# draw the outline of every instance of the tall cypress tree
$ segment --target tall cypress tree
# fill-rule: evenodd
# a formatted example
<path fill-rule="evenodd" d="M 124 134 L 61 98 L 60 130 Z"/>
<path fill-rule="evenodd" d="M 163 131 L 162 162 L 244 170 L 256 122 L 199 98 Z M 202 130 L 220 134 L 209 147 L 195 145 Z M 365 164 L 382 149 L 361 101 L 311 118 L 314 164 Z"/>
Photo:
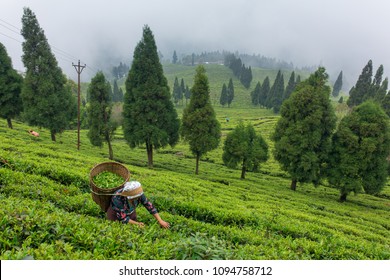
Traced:
<path fill-rule="evenodd" d="M 117 83 L 117 79 L 115 79 L 113 85 L 113 89 L 112 102 L 120 102 L 121 100 L 121 94 Z"/>
<path fill-rule="evenodd" d="M 252 105 L 257 106 L 261 103 L 259 102 L 260 98 L 261 90 L 261 85 L 259 81 L 256 85 L 255 89 L 251 92 L 251 97 Z"/>
<path fill-rule="evenodd" d="M 326 85 L 328 76 L 325 71 L 325 68 L 321 67 L 305 81 L 300 83 L 289 99 L 284 102 L 281 109 L 281 117 L 277 123 L 272 139 L 275 141 L 275 147 L 274 154 L 275 158 L 281 165 L 282 169 L 286 171 L 290 174 L 292 179 L 291 186 L 292 191 L 296 189 L 297 182 L 310 182 L 315 184 L 319 183 L 324 174 L 325 167 L 328 160 L 328 155 L 331 145 L 331 136 L 336 124 L 336 117 L 330 101 L 330 87 Z"/>
<path fill-rule="evenodd" d="M 177 105 L 180 99 L 181 95 L 181 88 L 179 84 L 178 79 L 179 78 L 175 77 L 173 89 L 172 96 L 173 94 L 174 103 Z"/>
<path fill-rule="evenodd" d="M 267 99 L 269 94 L 270 88 L 270 81 L 268 75 L 264 80 L 262 84 L 259 99 L 259 104 L 264 107 L 268 108 L 267 105 Z"/>
<path fill-rule="evenodd" d="M 107 80 L 102 72 L 98 72 L 92 80 L 88 88 L 90 99 L 90 104 L 87 108 L 87 112 L 89 127 L 88 136 L 92 145 L 102 147 L 104 141 L 107 143 L 109 151 L 109 159 L 113 160 L 113 152 L 111 143 L 113 135 L 116 129 L 117 125 L 111 121 L 111 115 L 112 105 L 110 91 L 111 86 Z"/>
<path fill-rule="evenodd" d="M 50 130 L 52 141 L 56 140 L 56 134 L 61 132 L 68 127 L 71 120 L 75 117 L 77 112 L 76 101 L 70 89 L 67 85 L 67 80 L 59 66 L 52 52 L 43 30 L 39 25 L 35 15 L 29 8 L 25 8 L 22 20 L 23 27 L 21 32 L 25 40 L 22 45 L 23 47 L 23 53 L 22 60 L 26 69 L 26 74 L 22 91 L 22 96 L 24 111 L 24 118 L 32 125 L 44 127 Z"/>
<path fill-rule="evenodd" d="M 6 49 L 3 44 L 0 43 L 0 117 L 6 119 L 9 128 L 13 129 L 12 123 L 12 119 L 19 115 L 22 110 L 22 101 L 20 95 L 23 80 L 21 75 L 18 74 L 13 68 L 11 59 L 8 55 Z"/>
<path fill-rule="evenodd" d="M 337 97 L 339 94 L 342 88 L 343 82 L 342 77 L 343 79 L 343 72 L 341 71 L 338 76 L 338 77 L 335 82 L 333 87 L 332 96 Z"/>
<path fill-rule="evenodd" d="M 289 98 L 291 94 L 294 90 L 296 85 L 295 76 L 295 72 L 293 71 L 290 76 L 287 86 L 284 92 L 283 99 L 284 100 Z"/>
<path fill-rule="evenodd" d="M 183 110 L 182 125 L 182 135 L 184 140 L 189 142 L 191 152 L 196 156 L 196 165 L 195 174 L 199 174 L 199 161 L 201 156 L 214 149 L 217 148 L 221 137 L 220 124 L 216 118 L 216 114 L 210 101 L 210 91 L 208 79 L 204 67 L 201 65 L 196 68 L 196 74 L 194 80 L 194 84 L 191 90 L 192 94 L 189 105 Z"/>
<path fill-rule="evenodd" d="M 224 107 L 227 103 L 227 87 L 225 83 L 224 83 L 221 91 L 220 102 L 220 104 Z"/>
<path fill-rule="evenodd" d="M 183 78 L 181 78 L 180 86 L 181 90 L 181 96 L 182 106 L 183 104 L 183 100 L 185 97 L 186 90 L 185 83 Z"/>
<path fill-rule="evenodd" d="M 175 49 L 174 51 L 172 61 L 173 64 L 176 64 L 178 60 L 177 54 Z"/>
<path fill-rule="evenodd" d="M 283 75 L 279 69 L 273 85 L 270 90 L 269 95 L 269 99 L 268 106 L 273 109 L 274 113 L 279 113 L 280 108 L 283 102 L 284 88 L 284 79 Z"/>
<path fill-rule="evenodd" d="M 363 69 L 357 81 L 355 86 L 351 88 L 350 92 L 349 93 L 349 99 L 347 100 L 347 104 L 349 107 L 353 107 L 358 105 L 365 101 L 367 98 L 367 93 L 368 95 L 371 91 L 371 87 L 373 70 L 372 62 L 370 59 L 367 64 Z"/>
<path fill-rule="evenodd" d="M 232 102 L 234 98 L 234 87 L 233 83 L 232 78 L 230 78 L 227 89 L 227 103 L 229 108 L 230 106 L 230 105 Z"/>
<path fill-rule="evenodd" d="M 169 145 L 173 146 L 179 141 L 179 121 L 178 116 L 170 97 L 170 92 L 167 81 L 164 75 L 162 66 L 159 60 L 157 49 L 152 31 L 147 25 L 143 29 L 143 35 L 142 39 L 135 48 L 132 65 L 126 81 L 126 91 L 124 101 L 123 114 L 124 118 L 123 123 L 124 136 L 130 147 L 134 147 L 142 145 L 146 145 L 148 160 L 148 166 L 153 168 L 153 148 L 157 149 Z"/>

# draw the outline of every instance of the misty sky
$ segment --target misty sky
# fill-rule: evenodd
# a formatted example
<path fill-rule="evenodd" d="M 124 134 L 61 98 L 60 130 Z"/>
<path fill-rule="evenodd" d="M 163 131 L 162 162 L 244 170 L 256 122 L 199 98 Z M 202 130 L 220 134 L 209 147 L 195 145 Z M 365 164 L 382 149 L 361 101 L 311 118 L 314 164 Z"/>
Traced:
<path fill-rule="evenodd" d="M 375 71 L 380 64 L 384 65 L 386 77 L 390 71 L 390 44 L 389 25 L 390 1 L 386 0 L 258 0 L 114 0 L 28 0 L 1 0 L 0 11 L 0 42 L 4 44 L 17 70 L 24 70 L 21 60 L 22 50 L 21 43 L 23 39 L 19 32 L 24 6 L 32 9 L 45 33 L 59 64 L 70 78 L 76 79 L 77 75 L 71 64 L 79 59 L 88 66 L 84 78 L 89 77 L 107 65 L 131 61 L 133 52 L 142 35 L 142 28 L 146 23 L 153 31 L 159 51 L 163 53 L 165 59 L 171 59 L 174 49 L 179 55 L 219 50 L 262 55 L 292 62 L 296 67 L 319 65 L 325 66 L 332 80 L 336 78 L 341 69 L 350 83 L 355 83 L 363 67 L 372 59 Z"/>

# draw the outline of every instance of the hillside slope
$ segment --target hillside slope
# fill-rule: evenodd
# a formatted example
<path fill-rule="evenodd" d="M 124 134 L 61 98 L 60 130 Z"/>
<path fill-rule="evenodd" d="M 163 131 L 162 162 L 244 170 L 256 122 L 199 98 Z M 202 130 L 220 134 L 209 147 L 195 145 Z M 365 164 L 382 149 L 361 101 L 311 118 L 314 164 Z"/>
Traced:
<path fill-rule="evenodd" d="M 106 220 L 98 205 L 93 202 L 89 188 L 89 172 L 94 165 L 107 160 L 107 147 L 97 148 L 90 145 L 84 130 L 81 134 L 81 149 L 76 149 L 77 136 L 76 131 L 66 131 L 53 143 L 47 130 L 37 128 L 41 135 L 38 139 L 26 133 L 30 127 L 15 121 L 13 130 L 6 128 L 6 122 L 0 119 L 0 208 L 0 259 L 21 259 L 29 256 L 35 259 L 390 259 L 390 219 L 390 193 L 388 185 L 383 194 L 377 197 L 361 194 L 349 197 L 346 203 L 337 203 L 338 191 L 324 186 L 315 188 L 311 185 L 299 186 L 296 192 L 289 191 L 289 178 L 272 159 L 261 166 L 260 173 L 248 173 L 246 180 L 239 180 L 240 170 L 230 170 L 223 166 L 220 158 L 222 146 L 202 159 L 199 176 L 194 176 L 195 160 L 184 143 L 179 143 L 176 147 L 163 149 L 155 152 L 155 166 L 153 170 L 147 168 L 146 151 L 142 148 L 129 149 L 120 130 L 116 133 L 113 147 L 115 159 L 126 165 L 131 172 L 132 178 L 142 182 L 147 196 L 159 210 L 162 217 L 172 224 L 170 231 L 161 229 L 153 218 L 142 208 L 137 208 L 138 217 L 147 225 L 143 229 Z M 277 119 L 264 110 L 235 109 L 235 114 L 246 120 L 252 121 L 257 130 L 262 132 L 268 140 Z M 227 110 L 217 109 L 217 115 L 225 135 L 237 123 L 235 119 L 228 123 L 222 121 Z"/>

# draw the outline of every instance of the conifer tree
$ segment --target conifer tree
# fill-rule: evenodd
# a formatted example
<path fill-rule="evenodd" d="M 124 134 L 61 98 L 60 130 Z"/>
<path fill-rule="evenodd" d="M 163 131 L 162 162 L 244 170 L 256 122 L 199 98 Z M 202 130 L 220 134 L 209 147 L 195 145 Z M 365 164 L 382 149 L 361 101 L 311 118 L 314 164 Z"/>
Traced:
<path fill-rule="evenodd" d="M 178 103 L 181 98 L 181 94 L 182 94 L 180 85 L 179 84 L 178 79 L 179 78 L 175 77 L 173 89 L 173 93 L 172 93 L 174 101 L 174 102 L 177 106 Z"/>
<path fill-rule="evenodd" d="M 245 125 L 241 121 L 232 132 L 228 134 L 225 140 L 223 150 L 223 154 L 222 156 L 224 164 L 230 168 L 235 168 L 241 163 L 241 179 L 245 179 L 246 171 L 258 171 L 259 165 L 261 162 L 265 162 L 268 158 L 268 145 L 260 134 L 256 134 L 255 130 L 252 124 Z"/>
<path fill-rule="evenodd" d="M 269 99 L 268 106 L 273 109 L 274 113 L 279 113 L 279 111 L 283 102 L 284 88 L 284 79 L 283 75 L 279 69 L 273 85 L 270 90 L 269 95 Z"/>
<path fill-rule="evenodd" d="M 373 69 L 372 62 L 370 59 L 367 64 L 363 69 L 357 81 L 355 86 L 351 88 L 350 92 L 349 93 L 349 99 L 347 100 L 347 104 L 349 107 L 353 107 L 358 105 L 367 100 L 367 95 L 371 92 L 371 88 Z"/>
<path fill-rule="evenodd" d="M 331 145 L 331 136 L 336 124 L 336 117 L 330 101 L 330 87 L 326 85 L 328 76 L 325 71 L 325 68 L 321 67 L 305 81 L 300 83 L 292 94 L 289 99 L 285 100 L 281 108 L 281 117 L 277 123 L 272 139 L 275 141 L 274 157 L 281 165 L 282 169 L 288 172 L 292 178 L 291 189 L 295 191 L 297 182 L 307 182 L 318 184 L 324 175 L 324 169 L 328 160 L 328 155 Z"/>
<path fill-rule="evenodd" d="M 90 103 L 88 108 L 87 106 L 87 113 L 89 126 L 88 137 L 92 145 L 102 147 L 104 141 L 107 143 L 109 151 L 109 159 L 113 160 L 113 151 L 111 143 L 117 124 L 111 121 L 111 114 L 112 106 L 110 90 L 111 87 L 109 82 L 105 78 L 104 74 L 102 72 L 98 72 L 91 81 L 88 90 L 90 98 Z"/>
<path fill-rule="evenodd" d="M 220 102 L 220 104 L 224 107 L 227 103 L 227 87 L 225 83 L 224 83 L 221 91 Z"/>
<path fill-rule="evenodd" d="M 180 98 L 182 102 L 182 106 L 183 105 L 183 101 L 185 94 L 186 90 L 184 80 L 182 77 L 181 80 L 180 86 L 181 92 L 181 98 Z"/>
<path fill-rule="evenodd" d="M 153 149 L 157 149 L 169 145 L 173 146 L 179 141 L 179 121 L 177 113 L 172 102 L 167 80 L 164 75 L 162 66 L 159 59 L 157 49 L 152 31 L 148 26 L 144 26 L 143 31 L 143 37 L 134 50 L 133 61 L 126 82 L 126 90 L 123 109 L 123 125 L 124 137 L 131 148 L 145 144 L 148 158 L 148 167 L 153 168 Z"/>
<path fill-rule="evenodd" d="M 296 86 L 295 76 L 295 72 L 293 71 L 290 76 L 287 86 L 284 92 L 283 99 L 284 100 L 289 98 L 291 94 L 294 90 Z"/>
<path fill-rule="evenodd" d="M 176 64 L 178 59 L 176 52 L 176 50 L 174 50 L 172 61 L 173 64 Z"/>
<path fill-rule="evenodd" d="M 21 33 L 25 40 L 22 45 L 23 49 L 23 53 L 22 60 L 26 69 L 26 73 L 21 96 L 23 101 L 24 113 L 23 117 L 27 120 L 29 124 L 46 128 L 50 130 L 52 140 L 56 141 L 56 134 L 60 133 L 68 127 L 71 120 L 76 117 L 77 112 L 76 101 L 69 86 L 67 86 L 67 80 L 59 66 L 52 52 L 43 30 L 39 25 L 35 15 L 29 8 L 25 8 L 22 20 L 22 29 Z"/>
<path fill-rule="evenodd" d="M 12 119 L 19 115 L 23 108 L 21 99 L 20 94 L 22 87 L 23 78 L 13 68 L 11 59 L 8 54 L 4 45 L 0 43 L 0 117 L 6 119 L 9 128 L 13 129 Z"/>
<path fill-rule="evenodd" d="M 227 89 L 227 103 L 229 108 L 234 98 L 234 87 L 233 83 L 232 78 L 230 78 Z"/>
<path fill-rule="evenodd" d="M 217 148 L 221 137 L 220 124 L 216 118 L 216 114 L 210 101 L 210 93 L 209 84 L 205 69 L 202 65 L 199 65 L 196 70 L 196 74 L 194 80 L 194 84 L 191 90 L 192 95 L 188 106 L 183 110 L 182 125 L 182 132 L 183 139 L 189 143 L 191 152 L 196 156 L 196 165 L 195 174 L 199 174 L 199 161 L 201 156 L 214 149 Z"/>
<path fill-rule="evenodd" d="M 341 71 L 338 76 L 338 77 L 335 82 L 333 88 L 332 95 L 333 97 L 337 97 L 339 94 L 342 88 L 343 82 L 342 77 L 343 79 L 343 72 Z"/>
<path fill-rule="evenodd" d="M 270 81 L 268 75 L 264 80 L 262 84 L 260 93 L 259 98 L 259 104 L 264 107 L 268 108 L 267 105 L 267 101 L 270 89 Z"/>
<path fill-rule="evenodd" d="M 379 106 L 379 105 L 370 100 L 354 108 L 352 112 L 341 120 L 340 124 L 337 131 L 333 136 L 332 150 L 329 157 L 328 174 L 328 180 L 331 185 L 340 189 L 340 202 L 346 201 L 348 194 L 352 192 L 358 193 L 364 190 L 366 194 L 376 194 L 380 192 L 386 183 L 388 174 L 388 167 L 387 158 L 390 152 L 390 135 L 389 118 Z"/>
<path fill-rule="evenodd" d="M 261 90 L 261 85 L 259 81 L 256 85 L 255 89 L 251 92 L 251 97 L 252 105 L 257 106 L 261 103 L 259 102 L 260 98 Z"/>
<path fill-rule="evenodd" d="M 185 93 L 186 103 L 187 106 L 187 99 L 188 101 L 191 97 L 191 92 L 188 85 L 186 85 Z"/>
<path fill-rule="evenodd" d="M 123 101 L 121 99 L 121 94 L 117 83 L 117 79 L 115 79 L 113 85 L 113 89 L 112 102 L 119 102 Z"/>
<path fill-rule="evenodd" d="M 381 104 L 382 107 L 385 113 L 390 117 L 390 90 L 385 96 L 382 101 Z"/>
<path fill-rule="evenodd" d="M 383 81 L 381 85 L 376 89 L 376 93 L 374 99 L 376 101 L 381 104 L 382 103 L 386 95 L 386 93 L 388 89 L 388 78 L 386 77 Z"/>

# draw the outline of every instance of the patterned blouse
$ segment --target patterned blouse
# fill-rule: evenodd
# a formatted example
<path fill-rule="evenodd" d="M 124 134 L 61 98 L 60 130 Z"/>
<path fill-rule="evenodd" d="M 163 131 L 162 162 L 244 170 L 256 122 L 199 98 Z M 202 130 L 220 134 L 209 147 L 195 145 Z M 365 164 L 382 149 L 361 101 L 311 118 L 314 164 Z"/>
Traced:
<path fill-rule="evenodd" d="M 148 211 L 151 215 L 158 213 L 157 209 L 154 207 L 152 203 L 148 200 L 144 194 L 141 195 L 141 196 L 133 200 L 133 203 L 130 203 L 126 196 L 116 195 L 113 196 L 111 200 L 111 205 L 112 209 L 116 214 L 117 217 L 120 222 L 127 224 L 131 218 L 130 216 L 135 216 L 131 214 L 134 214 L 136 207 L 140 204 L 142 204 Z M 114 193 L 121 193 L 123 189 L 119 189 L 119 190 Z"/>

